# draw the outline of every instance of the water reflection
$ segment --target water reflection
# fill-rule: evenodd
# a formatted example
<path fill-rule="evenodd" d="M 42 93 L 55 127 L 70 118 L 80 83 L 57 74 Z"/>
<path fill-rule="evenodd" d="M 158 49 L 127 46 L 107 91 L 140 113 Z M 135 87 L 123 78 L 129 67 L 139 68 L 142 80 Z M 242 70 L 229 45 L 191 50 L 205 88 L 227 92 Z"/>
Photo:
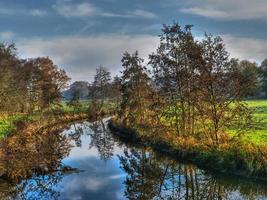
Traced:
<path fill-rule="evenodd" d="M 57 133 L 62 130 L 63 127 L 58 127 L 48 128 L 40 133 L 32 133 L 27 130 L 2 141 L 1 146 L 1 175 L 5 178 L 0 181 L 0 199 L 7 199 L 57 199 L 59 193 L 54 188 L 62 179 L 63 176 L 68 173 L 78 171 L 75 169 L 67 166 L 62 163 L 62 159 L 68 156 L 71 149 L 67 137 Z"/>
<path fill-rule="evenodd" d="M 75 141 L 76 148 L 77 147 L 81 147 L 82 146 L 82 142 L 81 137 L 84 133 L 85 129 L 84 131 L 85 128 L 82 126 L 75 124 L 73 126 L 73 131 L 68 134 L 68 137 L 74 141 Z"/>
<path fill-rule="evenodd" d="M 26 199 L 65 200 L 85 199 L 112 200 L 131 199 L 135 200 L 188 199 L 202 200 L 207 199 L 267 199 L 267 186 L 259 183 L 230 177 L 230 178 L 212 175 L 203 171 L 192 165 L 184 165 L 143 148 L 130 147 L 116 140 L 106 127 L 106 121 L 99 121 L 92 123 L 87 122 L 81 123 L 76 123 L 70 126 L 65 130 L 66 126 L 49 128 L 35 133 L 27 131 L 15 136 L 11 137 L 7 140 L 2 141 L 0 151 L 0 173 L 2 177 L 0 180 L 0 199 L 7 200 L 15 199 L 22 200 Z"/>
<path fill-rule="evenodd" d="M 93 124 L 89 127 L 93 130 L 92 134 L 90 134 L 91 137 L 90 148 L 94 147 L 97 148 L 98 151 L 101 159 L 107 161 L 105 160 L 109 160 L 113 155 L 114 147 L 115 143 L 111 133 L 110 133 L 108 128 L 106 126 L 105 122 L 102 120 L 100 120 L 100 121 L 92 123 Z"/>
<path fill-rule="evenodd" d="M 215 177 L 206 173 L 192 165 L 187 165 L 181 164 L 169 159 L 161 157 L 152 152 L 147 152 L 143 150 L 130 149 L 125 151 L 123 156 L 119 156 L 122 169 L 126 172 L 127 176 L 125 182 L 125 195 L 128 199 L 135 200 L 147 200 L 152 199 L 156 200 L 165 199 L 191 199 L 200 200 L 205 199 L 212 200 L 233 199 L 231 200 L 242 199 L 267 199 L 267 186 L 261 185 L 254 182 L 249 182 L 245 180 L 234 178 L 231 179 L 223 177 Z"/>

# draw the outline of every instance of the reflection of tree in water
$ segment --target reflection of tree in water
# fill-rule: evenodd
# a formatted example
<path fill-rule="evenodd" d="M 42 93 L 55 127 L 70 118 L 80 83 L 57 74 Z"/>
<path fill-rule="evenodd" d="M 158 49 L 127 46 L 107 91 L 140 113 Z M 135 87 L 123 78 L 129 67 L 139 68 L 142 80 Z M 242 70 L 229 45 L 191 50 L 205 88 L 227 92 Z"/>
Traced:
<path fill-rule="evenodd" d="M 110 159 L 113 155 L 114 147 L 114 140 L 109 130 L 106 126 L 105 122 L 102 121 L 104 120 L 99 120 L 101 121 L 97 121 L 91 124 L 90 128 L 93 130 L 91 134 L 90 133 L 91 138 L 91 142 L 89 148 L 91 148 L 95 147 L 98 151 L 101 159 L 106 160 Z"/>
<path fill-rule="evenodd" d="M 61 181 L 64 174 L 61 172 L 55 172 L 47 175 L 43 175 L 35 176 L 29 179 L 26 179 L 15 182 L 0 182 L 0 186 L 1 190 L 0 195 L 0 199 L 11 200 L 11 199 L 26 200 L 48 199 L 53 199 L 55 200 L 59 198 L 60 194 L 59 192 L 54 189 L 55 185 L 56 185 Z"/>
<path fill-rule="evenodd" d="M 13 136 L 6 139 L 1 143 L 0 156 L 1 161 L 0 172 L 4 179 L 0 184 L 0 199 L 58 199 L 59 193 L 53 189 L 61 180 L 65 173 L 73 172 L 75 170 L 62 164 L 62 159 L 68 155 L 70 151 L 69 141 L 65 135 L 58 134 L 62 129 L 53 127 L 55 128 L 44 130 L 38 133 L 34 133 L 27 131 L 23 131 L 19 134 Z"/>
<path fill-rule="evenodd" d="M 81 147 L 82 145 L 81 135 L 85 134 L 84 133 L 84 127 L 80 125 L 74 124 L 73 126 L 73 130 L 72 132 L 68 134 L 68 137 L 75 142 L 76 147 Z"/>
<path fill-rule="evenodd" d="M 253 182 L 248 182 L 243 180 L 225 179 L 221 177 L 218 179 L 210 175 L 206 174 L 202 171 L 191 165 L 185 165 L 166 159 L 160 158 L 153 153 L 149 153 L 142 150 L 132 150 L 131 152 L 125 151 L 124 155 L 119 157 L 121 163 L 121 167 L 127 174 L 125 182 L 125 195 L 128 199 L 145 200 L 156 199 L 154 200 L 163 199 L 189 199 L 202 200 L 206 199 L 210 200 L 231 199 L 260 199 L 260 197 L 266 197 L 267 193 L 267 186 L 262 186 L 258 185 Z"/>

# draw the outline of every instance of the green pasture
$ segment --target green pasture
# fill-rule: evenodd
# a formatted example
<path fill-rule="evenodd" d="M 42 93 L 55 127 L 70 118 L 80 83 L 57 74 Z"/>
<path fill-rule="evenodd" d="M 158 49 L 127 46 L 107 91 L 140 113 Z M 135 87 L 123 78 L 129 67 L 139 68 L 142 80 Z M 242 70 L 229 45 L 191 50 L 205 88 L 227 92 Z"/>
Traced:
<path fill-rule="evenodd" d="M 244 135 L 244 139 L 248 140 L 254 143 L 259 144 L 267 143 L 267 100 L 250 100 L 245 102 L 247 103 L 247 104 L 253 111 L 254 120 L 256 121 L 256 127 L 254 128 Z"/>

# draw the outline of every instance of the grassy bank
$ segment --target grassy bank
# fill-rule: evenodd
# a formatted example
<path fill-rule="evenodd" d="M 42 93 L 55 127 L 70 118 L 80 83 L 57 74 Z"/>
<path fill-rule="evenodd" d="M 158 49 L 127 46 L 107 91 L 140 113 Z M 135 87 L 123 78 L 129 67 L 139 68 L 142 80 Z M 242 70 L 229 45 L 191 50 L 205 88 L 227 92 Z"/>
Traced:
<path fill-rule="evenodd" d="M 237 174 L 250 177 L 255 176 L 263 178 L 267 181 L 267 100 L 249 100 L 245 102 L 251 110 L 255 121 L 256 121 L 256 126 L 250 129 L 243 135 L 235 140 L 225 142 L 217 146 L 215 146 L 206 139 L 190 137 L 179 137 L 176 135 L 159 129 L 150 131 L 139 128 L 129 129 L 126 127 L 122 127 L 118 122 L 114 121 L 110 124 L 112 130 L 121 137 L 125 137 L 128 140 L 144 144 L 149 146 L 158 151 L 166 153 L 184 161 L 192 162 L 201 167 L 208 169 L 224 172 Z M 228 130 L 231 135 L 235 135 L 235 130 Z"/>
<path fill-rule="evenodd" d="M 47 118 L 63 119 L 67 116 L 69 119 L 72 115 L 74 118 L 78 116 L 83 116 L 87 115 L 88 119 L 94 116 L 94 114 L 90 109 L 90 101 L 88 100 L 84 100 L 75 105 L 71 105 L 67 103 L 69 102 L 64 101 L 59 104 L 55 105 L 52 105 L 50 108 L 43 111 L 40 111 L 32 113 L 24 114 L 26 113 L 19 113 L 7 114 L 0 116 L 0 139 L 4 137 L 15 130 L 16 129 L 16 125 L 21 122 L 34 122 L 43 120 Z M 105 102 L 105 103 L 101 111 L 100 115 L 106 115 L 114 112 L 115 105 L 111 102 Z"/>
<path fill-rule="evenodd" d="M 54 115 L 40 117 L 39 120 L 25 120 L 17 122 L 14 131 L 1 140 L 0 157 L 1 162 L 0 169 L 0 177 L 13 182 L 19 182 L 24 179 L 30 178 L 37 173 L 42 175 L 48 171 L 46 170 L 65 170 L 63 165 L 61 165 L 61 160 L 63 156 L 68 154 L 69 144 L 66 138 L 58 133 L 60 133 L 71 125 L 71 122 L 81 121 L 89 117 L 85 114 L 78 114 L 70 115 L 67 114 L 58 116 Z"/>
<path fill-rule="evenodd" d="M 245 136 L 247 139 L 239 139 L 222 143 L 216 146 L 210 141 L 206 139 L 196 138 L 188 136 L 189 137 L 179 137 L 171 133 L 166 132 L 166 130 L 158 128 L 145 129 L 141 128 L 124 127 L 114 118 L 109 124 L 109 128 L 117 135 L 122 138 L 135 144 L 141 144 L 150 147 L 155 150 L 172 156 L 183 161 L 191 162 L 202 168 L 232 174 L 240 175 L 248 177 L 256 177 L 267 181 L 267 144 L 262 142 L 260 146 L 248 141 L 249 136 Z M 259 131 L 258 135 L 259 139 L 264 133 Z"/>

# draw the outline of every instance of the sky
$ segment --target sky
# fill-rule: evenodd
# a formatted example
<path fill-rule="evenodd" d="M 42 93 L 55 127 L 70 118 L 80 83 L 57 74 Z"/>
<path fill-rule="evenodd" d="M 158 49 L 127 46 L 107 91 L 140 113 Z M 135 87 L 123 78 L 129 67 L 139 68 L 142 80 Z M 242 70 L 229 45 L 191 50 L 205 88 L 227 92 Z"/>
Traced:
<path fill-rule="evenodd" d="M 201 38 L 205 32 L 222 37 L 231 56 L 241 59 L 246 59 L 260 63 L 267 55 L 267 0 L 261 0 L 137 0 L 4 0 L 0 0 L 0 40 L 6 42 L 14 42 L 18 49 L 19 56 L 23 58 L 46 56 L 50 57 L 59 67 L 65 69 L 68 75 L 72 78 L 72 82 L 77 80 L 92 81 L 96 67 L 101 65 L 109 69 L 113 75 L 118 74 L 122 70 L 121 65 L 122 54 L 126 51 L 131 52 L 138 50 L 141 57 L 147 60 L 148 55 L 154 51 L 158 46 L 162 25 L 177 22 L 183 25 L 190 24 L 194 25 L 193 32 L 195 36 Z"/>

